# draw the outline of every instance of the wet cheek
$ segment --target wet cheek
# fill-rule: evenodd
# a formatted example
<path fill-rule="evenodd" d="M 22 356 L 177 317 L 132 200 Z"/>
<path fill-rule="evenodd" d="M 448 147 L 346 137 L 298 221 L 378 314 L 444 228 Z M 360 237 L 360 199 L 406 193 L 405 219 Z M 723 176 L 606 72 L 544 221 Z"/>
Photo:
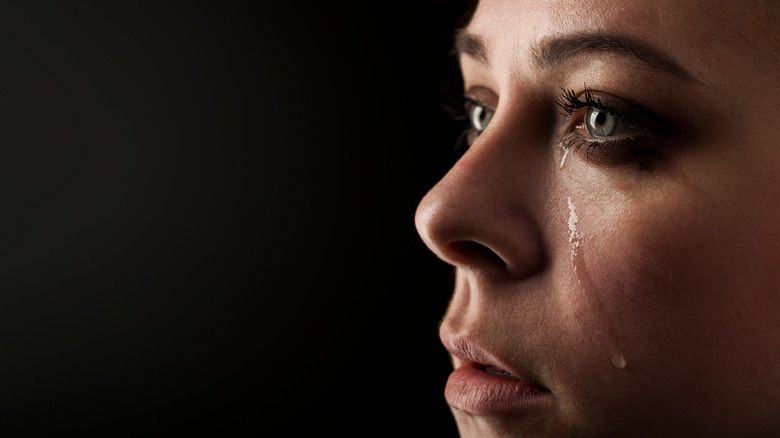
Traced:
<path fill-rule="evenodd" d="M 684 207 L 673 212 L 660 206 L 652 207 L 636 203 L 617 208 L 588 212 L 584 208 L 580 224 L 582 238 L 576 275 L 582 290 L 581 311 L 589 315 L 590 323 L 600 335 L 602 343 L 614 361 L 616 353 L 622 354 L 627 362 L 643 357 L 650 351 L 659 354 L 674 347 L 671 343 L 679 330 L 691 326 L 699 316 L 698 301 L 705 288 L 691 274 L 708 263 L 701 248 L 707 244 L 709 231 L 696 222 L 694 209 Z M 598 219 L 591 223 L 587 218 Z"/>
<path fill-rule="evenodd" d="M 556 252 L 560 295 L 555 308 L 559 310 L 558 339 L 566 356 L 561 356 L 561 386 L 571 389 L 571 412 L 594 410 L 610 415 L 653 423 L 646 413 L 702 424 L 710 421 L 711 412 L 761 413 L 780 405 L 780 373 L 780 324 L 776 315 L 780 314 L 779 274 L 776 267 L 777 247 L 772 244 L 780 234 L 776 211 L 761 211 L 756 201 L 743 193 L 709 193 L 670 183 L 647 190 L 625 191 L 624 195 L 596 197 L 576 192 L 563 194 L 556 219 L 558 235 L 569 233 Z M 696 413 L 690 412 L 690 406 L 702 407 Z M 616 351 L 624 362 L 615 363 Z"/>
<path fill-rule="evenodd" d="M 636 203 L 600 217 L 598 226 L 593 225 L 594 231 L 583 245 L 586 249 L 584 256 L 593 297 L 590 301 L 600 303 L 600 312 L 592 312 L 593 323 L 612 338 L 611 342 L 636 366 L 657 367 L 659 363 L 679 362 L 682 351 L 696 357 L 695 347 L 699 334 L 707 332 L 712 320 L 709 314 L 712 309 L 708 299 L 718 276 L 717 272 L 708 272 L 712 266 L 718 266 L 721 255 L 713 249 L 713 228 L 699 220 L 696 207 L 687 203 L 669 204 L 679 206 L 674 209 L 659 205 Z"/>

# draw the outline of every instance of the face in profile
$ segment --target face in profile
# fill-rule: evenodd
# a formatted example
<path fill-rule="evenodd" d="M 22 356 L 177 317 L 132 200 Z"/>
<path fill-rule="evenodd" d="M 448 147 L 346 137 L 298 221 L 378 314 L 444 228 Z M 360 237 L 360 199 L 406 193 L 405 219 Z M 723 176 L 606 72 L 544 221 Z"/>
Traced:
<path fill-rule="evenodd" d="M 421 236 L 433 252 L 456 269 L 455 290 L 439 332 L 455 366 L 444 391 L 462 436 L 599 436 L 780 436 L 780 122 L 778 71 L 780 64 L 780 5 L 770 1 L 719 2 L 663 0 L 611 1 L 566 1 L 482 0 L 456 38 L 470 127 L 467 151 L 421 202 L 415 219 Z"/>

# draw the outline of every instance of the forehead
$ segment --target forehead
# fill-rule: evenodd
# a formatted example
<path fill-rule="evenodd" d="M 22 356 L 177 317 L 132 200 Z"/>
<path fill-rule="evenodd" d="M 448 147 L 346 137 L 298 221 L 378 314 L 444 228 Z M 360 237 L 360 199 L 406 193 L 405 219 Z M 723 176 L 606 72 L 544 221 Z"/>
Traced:
<path fill-rule="evenodd" d="M 468 27 L 470 32 L 483 35 L 491 47 L 500 50 L 520 48 L 527 43 L 549 35 L 582 32 L 600 32 L 619 33 L 643 41 L 662 39 L 664 35 L 678 42 L 674 45 L 682 49 L 681 39 L 689 39 L 681 31 L 681 24 L 689 29 L 702 23 L 702 11 L 691 7 L 694 1 L 630 0 L 584 0 L 580 1 L 566 0 L 481 0 Z M 687 30 L 690 38 L 697 33 Z"/>
<path fill-rule="evenodd" d="M 515 69 L 528 63 L 529 48 L 541 39 L 555 35 L 583 32 L 601 32 L 626 36 L 656 49 L 676 61 L 694 76 L 711 85 L 723 85 L 747 76 L 765 75 L 777 70 L 780 44 L 780 2 L 738 0 L 720 3 L 714 8 L 711 1 L 695 0 L 546 0 L 480 0 L 473 17 L 467 28 L 469 32 L 480 36 L 497 64 Z"/>
<path fill-rule="evenodd" d="M 715 24 L 721 26 L 730 23 L 746 30 L 756 26 L 777 32 L 779 24 L 780 2 L 773 0 L 734 0 L 726 2 L 718 2 L 716 8 L 710 0 L 479 0 L 473 24 L 477 26 L 494 23 L 498 21 L 513 22 L 525 21 L 527 30 L 535 30 L 547 27 L 569 30 L 604 30 L 620 28 L 652 33 L 662 28 L 670 28 L 674 26 L 685 26 L 679 30 L 708 28 Z M 480 23 L 480 19 L 489 16 L 489 23 Z"/>

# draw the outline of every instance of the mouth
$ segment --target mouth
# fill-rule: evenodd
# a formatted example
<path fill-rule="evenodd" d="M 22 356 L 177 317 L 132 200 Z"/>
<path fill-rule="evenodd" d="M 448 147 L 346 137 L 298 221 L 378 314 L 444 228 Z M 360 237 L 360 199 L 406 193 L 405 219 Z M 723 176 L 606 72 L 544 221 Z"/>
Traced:
<path fill-rule="evenodd" d="M 501 377 L 516 381 L 520 381 L 521 380 L 515 377 L 515 376 L 504 370 L 495 366 L 489 365 L 484 366 L 484 371 L 488 374 L 499 377 Z"/>
<path fill-rule="evenodd" d="M 478 415 L 494 416 L 530 414 L 547 406 L 552 402 L 552 391 L 530 378 L 528 374 L 519 368 L 506 366 L 504 362 L 468 340 L 461 339 L 445 344 L 453 355 L 455 368 L 449 377 L 445 389 L 445 398 L 450 406 L 459 410 Z"/>
<path fill-rule="evenodd" d="M 445 388 L 445 397 L 450 406 L 456 409 L 479 415 L 499 416 L 508 414 L 515 415 L 526 413 L 537 410 L 550 402 L 552 394 L 550 390 L 527 379 L 509 372 L 495 365 L 472 362 L 464 362 L 451 373 Z"/>

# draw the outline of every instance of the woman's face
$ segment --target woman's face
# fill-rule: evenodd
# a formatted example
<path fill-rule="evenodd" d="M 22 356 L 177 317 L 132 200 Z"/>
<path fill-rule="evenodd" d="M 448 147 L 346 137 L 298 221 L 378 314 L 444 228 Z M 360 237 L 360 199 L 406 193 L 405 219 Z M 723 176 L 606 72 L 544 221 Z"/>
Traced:
<path fill-rule="evenodd" d="M 463 436 L 764 436 L 780 433 L 780 166 L 779 7 L 771 1 L 718 2 L 663 0 L 611 1 L 548 1 L 484 0 L 456 41 L 473 125 L 469 150 L 421 202 L 415 219 L 423 240 L 440 258 L 456 267 L 455 292 L 439 331 L 455 367 L 444 392 Z"/>

